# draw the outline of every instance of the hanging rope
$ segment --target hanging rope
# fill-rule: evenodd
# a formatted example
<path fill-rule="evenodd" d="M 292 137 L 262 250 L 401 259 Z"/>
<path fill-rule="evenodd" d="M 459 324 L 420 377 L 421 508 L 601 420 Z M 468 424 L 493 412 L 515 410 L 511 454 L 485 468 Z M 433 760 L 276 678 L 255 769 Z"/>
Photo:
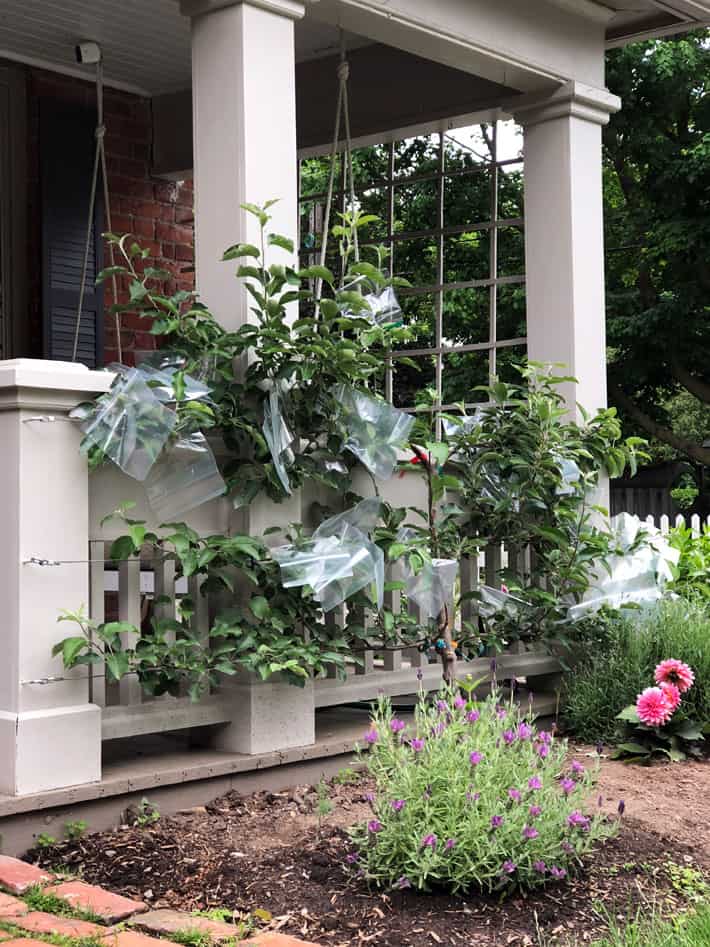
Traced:
<path fill-rule="evenodd" d="M 345 139 L 344 158 L 345 163 L 344 176 L 344 190 L 349 191 L 350 205 L 353 212 L 355 207 L 355 190 L 353 170 L 351 133 L 348 92 L 350 69 L 346 56 L 344 33 L 340 31 L 340 60 L 337 70 L 339 84 L 333 140 L 330 155 L 330 168 L 321 244 L 320 265 L 325 267 L 334 190 L 337 155 L 341 137 L 341 121 L 343 125 Z M 359 262 L 359 249 L 357 228 L 353 228 L 354 259 Z M 323 280 L 319 277 L 316 281 L 315 296 L 317 305 L 321 300 Z"/>
<path fill-rule="evenodd" d="M 112 231 L 107 169 L 104 141 L 106 131 L 103 114 L 103 64 L 100 58 L 96 65 L 97 124 L 95 132 L 96 143 L 87 223 L 86 238 L 73 345 L 72 362 L 76 361 L 77 357 L 89 259 L 92 237 L 93 224 L 99 168 L 101 170 L 106 228 L 108 232 Z M 120 329 L 120 315 L 115 311 L 115 326 L 118 362 L 122 362 L 122 347 Z M 115 307 L 118 300 L 117 280 L 115 273 L 111 274 L 113 302 Z M 109 256 L 111 268 L 115 265 L 114 245 L 109 243 Z"/>

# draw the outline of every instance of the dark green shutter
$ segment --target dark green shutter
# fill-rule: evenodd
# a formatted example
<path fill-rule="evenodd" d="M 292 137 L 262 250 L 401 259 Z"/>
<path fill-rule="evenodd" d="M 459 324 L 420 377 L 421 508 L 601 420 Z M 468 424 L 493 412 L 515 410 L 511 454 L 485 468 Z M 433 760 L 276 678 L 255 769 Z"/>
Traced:
<path fill-rule="evenodd" d="M 42 188 L 43 312 L 45 356 L 50 359 L 71 361 L 87 232 L 87 224 L 95 143 L 95 113 L 91 110 L 61 105 L 51 100 L 43 100 L 40 109 L 40 145 Z M 101 222 L 102 218 L 101 183 L 99 179 L 95 211 L 92 223 L 90 249 L 78 347 L 77 360 L 91 367 L 102 365 L 103 317 L 103 289 L 94 283 L 102 264 Z"/>

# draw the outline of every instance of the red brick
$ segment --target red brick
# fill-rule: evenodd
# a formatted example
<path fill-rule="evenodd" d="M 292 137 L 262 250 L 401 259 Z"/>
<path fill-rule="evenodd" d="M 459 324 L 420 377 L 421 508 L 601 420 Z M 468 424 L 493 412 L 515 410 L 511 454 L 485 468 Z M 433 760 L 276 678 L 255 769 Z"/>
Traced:
<path fill-rule="evenodd" d="M 180 931 L 197 931 L 207 934 L 213 940 L 217 942 L 227 940 L 235 937 L 238 929 L 233 925 L 168 909 L 160 909 L 137 916 L 130 923 L 152 933 L 170 935 Z"/>
<path fill-rule="evenodd" d="M 14 917 L 28 913 L 28 909 L 24 901 L 9 895 L 0 893 L 0 918 L 3 919 Z"/>
<path fill-rule="evenodd" d="M 180 261 L 185 261 L 194 262 L 194 248 L 190 245 L 177 244 L 175 248 L 176 259 Z"/>
<path fill-rule="evenodd" d="M 69 937 L 91 937 L 100 933 L 105 929 L 96 924 L 86 921 L 56 916 L 43 912 L 31 912 L 26 915 L 12 918 L 13 925 L 34 933 L 46 935 L 53 934 Z"/>
<path fill-rule="evenodd" d="M 117 931 L 111 930 L 101 936 L 100 940 L 108 947 L 168 947 L 166 941 L 156 938 L 150 936 L 137 931 L 125 930 Z"/>
<path fill-rule="evenodd" d="M 14 938 L 3 941 L 3 947 L 47 947 L 46 942 L 31 938 Z"/>
<path fill-rule="evenodd" d="M 147 180 L 139 180 L 132 178 L 119 175 L 109 174 L 109 185 L 110 193 L 115 196 L 132 197 L 148 200 L 153 199 L 153 184 Z"/>
<path fill-rule="evenodd" d="M 129 158 L 121 158 L 120 165 L 120 173 L 125 176 L 130 177 L 134 177 L 140 179 L 145 179 L 148 175 L 147 162 Z"/>
<path fill-rule="evenodd" d="M 4 855 L 0 855 L 0 887 L 14 894 L 21 894 L 34 885 L 44 884 L 53 880 L 52 874 L 26 862 Z"/>
<path fill-rule="evenodd" d="M 137 236 L 141 238 L 145 237 L 150 238 L 154 238 L 156 234 L 156 222 L 149 218 L 145 218 L 135 217 L 133 221 L 132 232 Z"/>
<path fill-rule="evenodd" d="M 100 887 L 77 881 L 68 881 L 50 888 L 48 892 L 64 900 L 74 908 L 79 908 L 93 913 L 109 923 L 116 923 L 129 917 L 138 912 L 145 911 L 147 906 L 144 902 L 136 901 L 108 891 Z"/>
<path fill-rule="evenodd" d="M 112 217 L 111 221 L 113 232 L 119 234 L 129 233 L 132 232 L 133 221 L 129 215 L 112 213 Z"/>

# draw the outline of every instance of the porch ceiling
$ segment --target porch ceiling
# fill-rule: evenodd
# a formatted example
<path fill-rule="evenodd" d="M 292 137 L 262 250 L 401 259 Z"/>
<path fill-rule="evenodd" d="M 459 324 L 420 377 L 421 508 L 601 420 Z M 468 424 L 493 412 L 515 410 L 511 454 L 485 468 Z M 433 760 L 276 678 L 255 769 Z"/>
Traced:
<path fill-rule="evenodd" d="M 80 40 L 90 40 L 102 44 L 106 82 L 113 86 L 148 95 L 187 89 L 191 84 L 190 20 L 181 14 L 176 0 L 20 0 L 3 0 L 0 4 L 0 57 L 17 60 L 89 78 L 94 74 L 92 68 L 77 66 L 74 56 L 74 46 Z M 296 23 L 296 57 L 299 62 L 331 54 L 339 47 L 339 32 L 336 27 L 308 19 Z M 349 49 L 369 44 L 369 40 L 348 33 L 346 40 Z"/>
<path fill-rule="evenodd" d="M 74 60 L 74 45 L 79 39 L 100 42 L 104 51 L 106 81 L 115 86 L 149 95 L 189 88 L 191 80 L 189 20 L 181 15 L 177 0 L 51 0 L 2 0 L 0 7 L 0 58 L 14 59 L 82 76 L 91 77 L 91 70 L 77 66 Z M 606 35 L 610 44 L 619 45 L 639 36 L 657 35 L 710 22 L 710 0 L 538 0 L 542 6 L 552 6 L 596 20 L 606 20 Z M 309 7 L 306 17 L 296 25 L 296 57 L 299 62 L 329 56 L 338 48 L 338 31 L 332 16 L 323 16 L 326 10 L 331 14 L 348 5 L 347 0 L 324 0 Z M 349 33 L 348 48 L 355 48 L 382 41 L 383 37 L 370 35 L 366 37 Z M 368 0 L 362 6 L 373 10 L 386 5 L 382 0 Z"/>

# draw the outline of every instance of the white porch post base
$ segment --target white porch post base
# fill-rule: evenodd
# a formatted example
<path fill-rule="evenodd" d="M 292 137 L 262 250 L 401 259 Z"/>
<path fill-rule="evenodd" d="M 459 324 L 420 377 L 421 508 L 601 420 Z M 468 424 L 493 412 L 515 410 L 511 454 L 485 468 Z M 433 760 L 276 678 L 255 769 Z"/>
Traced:
<path fill-rule="evenodd" d="M 606 407 L 605 307 L 601 129 L 620 106 L 620 100 L 609 92 L 570 81 L 551 95 L 525 97 L 512 105 L 514 116 L 524 127 L 524 173 L 528 358 L 537 361 L 563 364 L 562 374 L 574 375 L 578 382 L 565 384 L 562 390 L 573 413 L 577 402 L 590 412 Z"/>
<path fill-rule="evenodd" d="M 88 703 L 78 706 L 31 711 L 14 714 L 0 711 L 0 759 L 4 762 L 0 774 L 0 793 L 11 795 L 23 795 L 64 788 L 99 781 L 101 777 L 101 712 L 99 707 Z"/>
<path fill-rule="evenodd" d="M 0 440 L 3 450 L 0 472 L 0 603 L 0 793 L 23 794 L 100 780 L 101 740 L 100 709 L 90 704 L 86 666 L 65 673 L 60 657 L 52 657 L 52 647 L 59 639 L 78 633 L 69 623 L 57 624 L 61 609 L 75 611 L 89 603 L 88 556 L 88 472 L 86 460 L 79 452 L 81 433 L 76 424 L 67 420 L 67 411 L 110 386 L 112 375 L 89 371 L 84 365 L 20 359 L 0 362 Z M 47 563 L 29 562 L 34 558 Z"/>
<path fill-rule="evenodd" d="M 213 744 L 216 749 L 252 755 L 311 745 L 315 744 L 315 709 L 313 680 L 308 680 L 303 688 L 275 678 L 264 681 L 254 679 L 225 682 L 222 692 L 222 699 L 234 708 L 231 722 L 217 732 Z"/>

